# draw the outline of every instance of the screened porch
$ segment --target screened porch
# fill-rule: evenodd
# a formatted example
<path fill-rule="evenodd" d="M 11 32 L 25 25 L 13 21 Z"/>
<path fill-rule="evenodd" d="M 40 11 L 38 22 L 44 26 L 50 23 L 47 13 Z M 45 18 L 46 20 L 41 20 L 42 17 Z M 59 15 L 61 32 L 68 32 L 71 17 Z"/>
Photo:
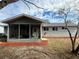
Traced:
<path fill-rule="evenodd" d="M 40 24 L 10 24 L 8 27 L 8 33 L 7 31 L 8 35 L 8 39 L 26 39 L 24 40 L 29 39 L 40 39 L 41 37 L 41 30 L 42 32 Z"/>

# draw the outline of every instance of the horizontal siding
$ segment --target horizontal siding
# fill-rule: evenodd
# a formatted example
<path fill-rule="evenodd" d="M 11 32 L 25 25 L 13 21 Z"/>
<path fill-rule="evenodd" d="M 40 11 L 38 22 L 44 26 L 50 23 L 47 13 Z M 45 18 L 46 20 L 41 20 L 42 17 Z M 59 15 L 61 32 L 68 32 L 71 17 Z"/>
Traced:
<path fill-rule="evenodd" d="M 69 37 L 69 34 L 68 34 L 67 30 L 64 29 L 62 29 L 62 27 L 58 27 L 58 31 L 54 31 L 52 30 L 52 27 L 50 27 L 48 31 L 44 31 L 44 29 L 42 29 L 42 35 L 43 37 Z M 73 37 L 75 34 L 76 33 L 76 28 L 75 27 L 74 28 L 69 27 L 69 29 Z M 46 33 L 46 34 L 45 33 Z M 45 35 L 44 35 L 45 34 Z"/>

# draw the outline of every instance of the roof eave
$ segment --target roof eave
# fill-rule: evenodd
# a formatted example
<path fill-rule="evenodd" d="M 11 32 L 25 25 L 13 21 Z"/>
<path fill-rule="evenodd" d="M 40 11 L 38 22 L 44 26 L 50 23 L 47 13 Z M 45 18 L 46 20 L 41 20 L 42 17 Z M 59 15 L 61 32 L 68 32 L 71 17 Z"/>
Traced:
<path fill-rule="evenodd" d="M 5 23 L 7 23 L 13 19 L 15 19 L 19 17 L 23 16 L 34 19 L 43 23 L 45 23 L 42 19 L 34 17 L 35 16 L 32 16 L 24 14 L 19 14 L 21 15 L 17 15 L 10 18 L 5 19 L 2 21 L 0 22 Z"/>

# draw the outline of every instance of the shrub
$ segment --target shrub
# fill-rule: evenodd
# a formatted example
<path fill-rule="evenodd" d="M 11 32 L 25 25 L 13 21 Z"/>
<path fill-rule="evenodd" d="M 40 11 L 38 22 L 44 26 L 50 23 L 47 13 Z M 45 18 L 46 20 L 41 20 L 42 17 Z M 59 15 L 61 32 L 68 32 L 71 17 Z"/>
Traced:
<path fill-rule="evenodd" d="M 3 34 L 0 34 L 0 41 L 2 42 L 6 42 L 7 40 L 7 35 Z"/>

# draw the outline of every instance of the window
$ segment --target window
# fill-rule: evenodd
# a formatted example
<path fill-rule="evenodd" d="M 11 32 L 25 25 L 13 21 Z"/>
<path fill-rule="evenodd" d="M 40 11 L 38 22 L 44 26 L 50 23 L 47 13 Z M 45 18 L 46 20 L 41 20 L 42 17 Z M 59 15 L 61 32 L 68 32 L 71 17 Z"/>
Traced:
<path fill-rule="evenodd" d="M 48 27 L 44 27 L 44 31 L 48 31 L 50 29 Z"/>
<path fill-rule="evenodd" d="M 62 29 L 65 29 L 65 27 L 62 27 Z"/>
<path fill-rule="evenodd" d="M 59 29 L 57 27 L 53 27 L 52 29 L 53 31 L 57 31 Z"/>

